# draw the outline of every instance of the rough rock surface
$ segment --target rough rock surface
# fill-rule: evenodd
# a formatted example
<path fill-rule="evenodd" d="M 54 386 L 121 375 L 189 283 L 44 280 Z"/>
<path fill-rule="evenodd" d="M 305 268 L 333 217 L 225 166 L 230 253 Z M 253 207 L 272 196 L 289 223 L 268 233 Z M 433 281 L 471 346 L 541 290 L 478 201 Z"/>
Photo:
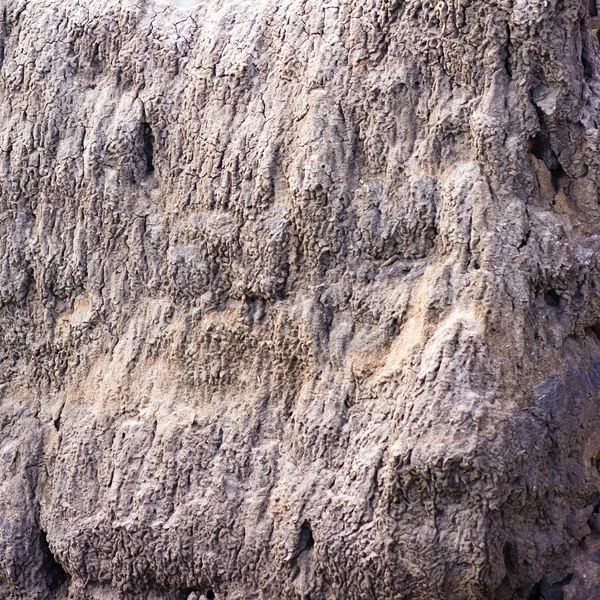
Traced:
<path fill-rule="evenodd" d="M 600 170 L 599 155 L 600 55 L 586 0 L 207 0 L 190 9 L 160 0 L 0 0 L 0 597 L 4 599 L 453 600 L 587 600 L 600 597 Z"/>

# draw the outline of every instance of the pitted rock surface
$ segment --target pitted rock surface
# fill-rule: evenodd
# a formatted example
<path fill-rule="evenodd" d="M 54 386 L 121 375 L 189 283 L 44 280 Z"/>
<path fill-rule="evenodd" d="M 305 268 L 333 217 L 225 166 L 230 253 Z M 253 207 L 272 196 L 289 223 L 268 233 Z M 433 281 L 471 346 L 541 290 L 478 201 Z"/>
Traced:
<path fill-rule="evenodd" d="M 171 2 L 159 0 L 0 0 L 0 597 L 5 599 L 452 600 L 589 600 L 600 594 L 600 251 L 599 160 L 600 53 L 586 0 L 290 0 Z"/>

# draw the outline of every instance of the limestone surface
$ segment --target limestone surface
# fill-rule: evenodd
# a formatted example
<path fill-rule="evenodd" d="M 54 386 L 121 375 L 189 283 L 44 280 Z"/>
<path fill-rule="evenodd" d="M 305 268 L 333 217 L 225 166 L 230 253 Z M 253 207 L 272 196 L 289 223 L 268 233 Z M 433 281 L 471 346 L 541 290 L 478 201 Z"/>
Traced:
<path fill-rule="evenodd" d="M 600 48 L 593 29 L 594 1 L 570 0 L 0 0 L 0 598 L 6 600 L 589 600 L 600 597 L 600 210 L 599 200 Z"/>

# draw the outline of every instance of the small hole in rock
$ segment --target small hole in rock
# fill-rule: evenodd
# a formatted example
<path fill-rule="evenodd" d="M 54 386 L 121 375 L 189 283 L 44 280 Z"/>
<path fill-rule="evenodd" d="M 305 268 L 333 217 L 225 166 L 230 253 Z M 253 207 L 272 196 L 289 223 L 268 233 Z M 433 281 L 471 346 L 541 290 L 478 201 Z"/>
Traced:
<path fill-rule="evenodd" d="M 560 306 L 560 297 L 555 290 L 552 289 L 544 293 L 544 299 L 547 305 L 553 308 L 556 308 Z"/>
<path fill-rule="evenodd" d="M 551 178 L 552 183 L 555 191 L 558 191 L 561 178 L 566 174 L 562 166 L 558 165 L 558 166 L 550 170 Z"/>
<path fill-rule="evenodd" d="M 529 140 L 529 147 L 530 151 L 534 156 L 543 162 L 549 150 L 549 148 L 547 136 L 541 133 L 539 133 Z"/>
<path fill-rule="evenodd" d="M 309 523 L 306 521 L 302 524 L 301 528 L 298 541 L 297 553 L 298 555 L 305 551 L 312 549 L 314 546 L 314 540 L 311 527 Z"/>
<path fill-rule="evenodd" d="M 206 592 L 205 594 L 207 599 L 210 600 L 214 600 L 215 596 L 215 594 L 211 587 Z"/>
<path fill-rule="evenodd" d="M 90 61 L 91 66 L 94 68 L 100 67 L 101 66 L 100 59 L 100 44 L 96 42 L 93 46 L 92 51 L 92 55 Z"/>

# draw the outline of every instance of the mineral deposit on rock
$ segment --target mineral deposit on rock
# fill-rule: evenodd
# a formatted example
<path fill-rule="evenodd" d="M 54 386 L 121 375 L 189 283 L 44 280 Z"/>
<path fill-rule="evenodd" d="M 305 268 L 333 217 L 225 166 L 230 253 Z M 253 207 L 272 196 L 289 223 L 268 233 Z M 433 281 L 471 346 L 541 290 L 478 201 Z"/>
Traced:
<path fill-rule="evenodd" d="M 0 0 L 0 599 L 19 600 L 590 600 L 600 598 L 600 215 L 599 197 L 600 51 L 595 32 L 596 6 L 585 0 Z"/>

